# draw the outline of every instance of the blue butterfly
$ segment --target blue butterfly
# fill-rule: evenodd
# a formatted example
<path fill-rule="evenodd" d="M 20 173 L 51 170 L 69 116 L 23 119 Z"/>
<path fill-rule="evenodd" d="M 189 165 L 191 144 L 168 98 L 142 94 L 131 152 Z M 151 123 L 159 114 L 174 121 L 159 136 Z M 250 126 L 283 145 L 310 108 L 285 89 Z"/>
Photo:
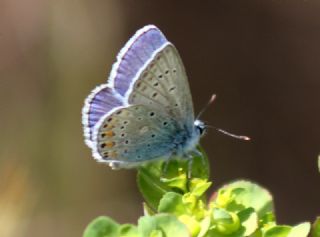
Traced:
<path fill-rule="evenodd" d="M 187 77 L 182 61 L 174 45 L 168 41 L 159 29 L 151 24 L 137 31 L 120 52 L 117 57 L 117 61 L 113 66 L 108 82 L 95 88 L 87 98 L 82 111 L 82 120 L 86 144 L 92 149 L 93 156 L 97 161 L 107 163 L 114 168 L 129 168 L 136 167 L 146 162 L 153 161 L 158 159 L 167 160 L 173 157 L 189 157 L 193 153 L 198 153 L 196 147 L 206 127 L 202 121 L 195 119 L 191 95 Z"/>

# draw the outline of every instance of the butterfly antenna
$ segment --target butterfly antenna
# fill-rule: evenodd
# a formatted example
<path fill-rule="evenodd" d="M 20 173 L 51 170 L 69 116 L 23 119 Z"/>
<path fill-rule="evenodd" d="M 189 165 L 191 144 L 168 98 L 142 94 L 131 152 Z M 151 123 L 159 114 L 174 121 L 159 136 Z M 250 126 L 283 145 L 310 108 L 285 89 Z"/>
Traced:
<path fill-rule="evenodd" d="M 206 125 L 206 127 L 212 128 L 216 130 L 216 131 L 228 136 L 238 139 L 247 141 L 251 140 L 250 137 L 241 135 L 236 135 L 231 133 L 224 130 L 210 125 Z"/>
<path fill-rule="evenodd" d="M 199 113 L 196 118 L 197 119 L 199 119 L 201 116 L 208 108 L 214 101 L 216 98 L 216 94 L 213 94 L 210 99 L 205 106 Z"/>

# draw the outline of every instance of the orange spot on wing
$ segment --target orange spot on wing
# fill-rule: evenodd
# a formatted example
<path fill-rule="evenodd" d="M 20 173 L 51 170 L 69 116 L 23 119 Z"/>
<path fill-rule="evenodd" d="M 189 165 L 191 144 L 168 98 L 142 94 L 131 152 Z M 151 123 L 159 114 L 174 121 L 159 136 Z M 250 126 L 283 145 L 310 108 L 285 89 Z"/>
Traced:
<path fill-rule="evenodd" d="M 107 131 L 105 133 L 106 136 L 111 137 L 115 135 L 115 133 L 111 130 Z"/>
<path fill-rule="evenodd" d="M 106 142 L 105 145 L 109 148 L 110 148 L 114 147 L 115 143 L 116 142 Z"/>

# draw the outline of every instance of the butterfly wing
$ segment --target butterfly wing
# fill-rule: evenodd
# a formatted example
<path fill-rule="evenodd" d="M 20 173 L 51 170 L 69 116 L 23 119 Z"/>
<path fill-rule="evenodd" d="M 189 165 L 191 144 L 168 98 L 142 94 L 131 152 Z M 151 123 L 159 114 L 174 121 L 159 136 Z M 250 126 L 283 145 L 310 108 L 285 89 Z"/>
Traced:
<path fill-rule="evenodd" d="M 108 113 L 115 108 L 123 106 L 123 98 L 116 93 L 112 88 L 109 88 L 105 83 L 95 88 L 91 93 L 85 100 L 85 104 L 82 110 L 82 122 L 84 131 L 85 141 L 88 146 L 92 148 L 92 136 L 94 127 L 101 117 Z"/>
<path fill-rule="evenodd" d="M 129 168 L 150 160 L 169 157 L 175 149 L 176 143 L 177 125 L 175 120 L 170 119 L 170 117 L 158 110 L 144 105 L 132 105 L 117 109 L 101 118 L 101 120 L 96 124 L 93 135 L 93 154 L 96 159 L 101 162 L 106 162 L 119 167 Z"/>
<path fill-rule="evenodd" d="M 180 57 L 175 47 L 170 42 L 161 47 L 158 51 L 148 63 L 144 67 L 141 73 L 132 83 L 126 94 L 126 99 L 129 104 L 142 104 L 157 108 L 167 112 L 169 115 L 179 123 L 181 129 L 186 129 L 191 133 L 193 130 L 193 125 L 194 119 L 192 99 L 186 73 Z"/>
<path fill-rule="evenodd" d="M 168 41 L 157 27 L 151 25 L 140 29 L 128 42 L 120 52 L 110 74 L 108 83 L 97 88 L 87 98 L 83 111 L 83 122 L 87 144 L 92 148 L 94 156 L 98 161 L 129 168 L 142 162 L 159 158 L 167 158 L 172 155 L 183 152 L 185 144 L 190 144 L 189 140 L 194 140 L 193 127 L 194 118 L 192 100 L 185 70 L 179 55 L 174 46 Z"/>

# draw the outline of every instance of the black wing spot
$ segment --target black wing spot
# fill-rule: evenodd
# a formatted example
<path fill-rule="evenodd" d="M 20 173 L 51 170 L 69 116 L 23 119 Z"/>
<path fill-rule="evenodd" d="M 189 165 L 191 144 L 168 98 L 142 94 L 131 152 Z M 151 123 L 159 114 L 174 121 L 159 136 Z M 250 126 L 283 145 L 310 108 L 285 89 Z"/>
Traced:
<path fill-rule="evenodd" d="M 163 77 L 163 75 L 161 74 L 157 76 L 159 77 L 157 78 L 162 79 Z"/>
<path fill-rule="evenodd" d="M 128 124 L 128 121 L 127 120 L 122 123 L 124 124 Z"/>
<path fill-rule="evenodd" d="M 151 137 L 153 138 L 157 135 L 154 134 L 152 134 Z"/>
<path fill-rule="evenodd" d="M 166 126 L 168 125 L 168 122 L 164 121 L 166 122 L 163 122 L 163 125 Z"/>
<path fill-rule="evenodd" d="M 99 146 L 102 148 L 104 148 L 106 145 L 106 143 L 103 143 Z"/>
<path fill-rule="evenodd" d="M 172 87 L 168 90 L 171 92 L 175 90 L 176 88 L 177 87 Z"/>
<path fill-rule="evenodd" d="M 149 115 L 151 117 L 152 117 L 156 114 L 154 112 L 150 112 Z"/>
<path fill-rule="evenodd" d="M 175 73 L 176 73 L 177 70 L 175 68 L 172 70 L 174 74 Z"/>
<path fill-rule="evenodd" d="M 156 92 L 154 93 L 153 93 L 152 97 L 154 98 L 159 94 Z"/>
<path fill-rule="evenodd" d="M 167 70 L 166 69 L 165 74 L 169 74 L 169 70 Z"/>
<path fill-rule="evenodd" d="M 129 140 L 127 140 L 126 139 L 125 144 L 129 144 Z"/>
<path fill-rule="evenodd" d="M 157 82 L 152 85 L 156 87 L 160 84 L 158 82 Z"/>

